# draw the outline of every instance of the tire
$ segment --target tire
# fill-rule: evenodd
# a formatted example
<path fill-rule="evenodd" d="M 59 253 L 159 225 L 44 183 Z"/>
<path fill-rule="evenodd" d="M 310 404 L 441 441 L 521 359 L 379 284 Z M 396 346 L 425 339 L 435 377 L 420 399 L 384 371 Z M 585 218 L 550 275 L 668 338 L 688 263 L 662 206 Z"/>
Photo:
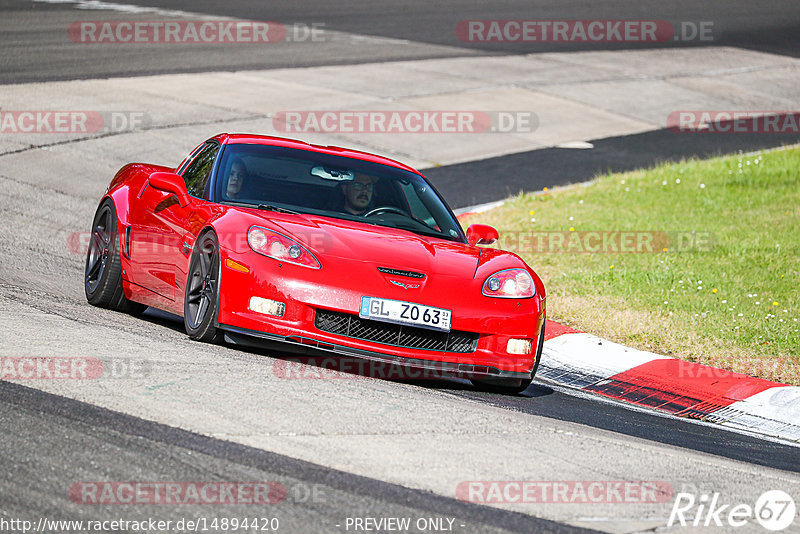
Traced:
<path fill-rule="evenodd" d="M 114 204 L 109 198 L 100 204 L 93 220 L 92 229 L 85 265 L 84 287 L 87 300 L 91 305 L 137 315 L 141 314 L 148 307 L 142 304 L 131 301 L 125 297 L 122 285 L 122 273 L 118 229 L 118 221 Z"/>
<path fill-rule="evenodd" d="M 538 369 L 543 349 L 543 345 L 545 334 L 545 321 L 543 321 L 541 330 L 539 336 L 537 349 L 534 366 L 531 372 L 530 378 L 518 379 L 520 378 L 501 378 L 471 379 L 473 386 L 480 391 L 502 394 L 513 395 L 518 394 L 526 390 L 530 385 Z"/>
<path fill-rule="evenodd" d="M 184 298 L 184 324 L 186 332 L 192 340 L 213 343 L 217 343 L 222 340 L 223 332 L 216 327 L 220 266 L 219 246 L 216 236 L 211 230 L 201 235 L 196 242 L 192 253 Z"/>

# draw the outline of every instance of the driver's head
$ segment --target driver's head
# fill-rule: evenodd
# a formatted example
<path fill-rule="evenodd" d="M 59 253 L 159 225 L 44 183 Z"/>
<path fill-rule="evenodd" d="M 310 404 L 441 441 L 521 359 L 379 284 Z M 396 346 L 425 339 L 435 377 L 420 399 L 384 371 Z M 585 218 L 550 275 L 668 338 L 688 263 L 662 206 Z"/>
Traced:
<path fill-rule="evenodd" d="M 237 158 L 232 163 L 228 177 L 227 187 L 226 192 L 228 197 L 232 198 L 236 198 L 240 192 L 247 176 L 247 169 L 242 159 Z"/>
<path fill-rule="evenodd" d="M 345 183 L 342 187 L 345 198 L 344 205 L 345 210 L 354 215 L 361 215 L 365 213 L 372 199 L 374 184 L 377 180 L 377 178 L 362 174 L 356 174 L 353 181 Z"/>

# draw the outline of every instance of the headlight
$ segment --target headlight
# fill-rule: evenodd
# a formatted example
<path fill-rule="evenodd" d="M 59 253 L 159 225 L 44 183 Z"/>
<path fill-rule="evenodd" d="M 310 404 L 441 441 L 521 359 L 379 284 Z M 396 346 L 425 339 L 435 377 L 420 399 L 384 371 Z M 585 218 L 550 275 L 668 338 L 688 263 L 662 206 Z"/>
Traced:
<path fill-rule="evenodd" d="M 483 285 L 482 294 L 488 297 L 505 298 L 529 298 L 535 296 L 535 288 L 532 278 L 528 272 L 523 269 L 515 268 L 497 272 L 487 278 Z"/>
<path fill-rule="evenodd" d="M 279 261 L 303 266 L 315 269 L 322 267 L 316 258 L 298 242 L 274 231 L 253 225 L 248 231 L 248 243 L 252 250 L 258 253 Z"/>

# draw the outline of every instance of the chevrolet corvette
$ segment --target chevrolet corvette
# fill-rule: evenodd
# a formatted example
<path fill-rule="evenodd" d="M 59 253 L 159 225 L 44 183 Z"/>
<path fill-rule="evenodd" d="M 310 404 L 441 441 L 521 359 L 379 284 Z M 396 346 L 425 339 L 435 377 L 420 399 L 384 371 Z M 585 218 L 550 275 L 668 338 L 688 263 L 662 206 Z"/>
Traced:
<path fill-rule="evenodd" d="M 200 144 L 176 168 L 140 163 L 127 164 L 114 176 L 94 216 L 85 266 L 85 294 L 91 305 L 137 314 L 150 306 L 182 316 L 188 337 L 198 341 L 291 348 L 438 371 L 469 378 L 477 388 L 513 395 L 529 387 L 541 359 L 545 321 L 545 289 L 539 276 L 516 254 L 490 247 L 499 237 L 494 227 L 473 224 L 464 231 L 448 205 L 421 173 L 397 161 L 354 150 L 260 135 L 220 134 Z"/>

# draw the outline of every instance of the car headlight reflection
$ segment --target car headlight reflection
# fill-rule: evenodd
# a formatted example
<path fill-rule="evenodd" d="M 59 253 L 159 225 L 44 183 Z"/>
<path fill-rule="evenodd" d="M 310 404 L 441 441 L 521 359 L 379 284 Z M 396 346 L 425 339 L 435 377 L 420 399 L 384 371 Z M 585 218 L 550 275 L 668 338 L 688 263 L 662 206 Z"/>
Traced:
<path fill-rule="evenodd" d="M 525 269 L 515 268 L 497 272 L 487 278 L 483 285 L 482 294 L 488 297 L 501 298 L 529 298 L 535 296 L 535 287 L 531 276 Z"/>
<path fill-rule="evenodd" d="M 316 258 L 298 242 L 279 233 L 262 227 L 254 226 L 248 230 L 248 243 L 252 250 L 258 253 L 282 262 L 285 262 L 315 269 L 321 268 L 320 264 Z"/>

